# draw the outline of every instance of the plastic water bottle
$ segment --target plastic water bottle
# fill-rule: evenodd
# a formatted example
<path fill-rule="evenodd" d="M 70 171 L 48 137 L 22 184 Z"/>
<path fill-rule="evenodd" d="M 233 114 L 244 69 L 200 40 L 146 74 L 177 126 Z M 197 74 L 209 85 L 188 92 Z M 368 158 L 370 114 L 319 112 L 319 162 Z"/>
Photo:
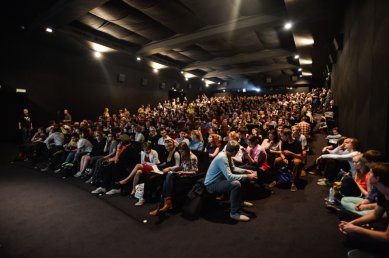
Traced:
<path fill-rule="evenodd" d="M 328 201 L 332 203 L 336 202 L 335 201 L 335 197 L 334 195 L 335 193 L 333 187 L 331 187 L 329 191 Z"/>

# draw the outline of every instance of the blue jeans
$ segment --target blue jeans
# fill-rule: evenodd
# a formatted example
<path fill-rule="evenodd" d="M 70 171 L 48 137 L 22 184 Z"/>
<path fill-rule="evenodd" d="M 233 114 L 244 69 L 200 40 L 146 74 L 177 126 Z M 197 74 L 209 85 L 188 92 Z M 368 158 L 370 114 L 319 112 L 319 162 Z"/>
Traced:
<path fill-rule="evenodd" d="M 228 192 L 230 192 L 230 215 L 235 214 L 239 212 L 241 205 L 241 182 L 237 180 L 230 181 L 224 180 L 206 186 L 206 190 L 211 194 L 220 194 Z"/>

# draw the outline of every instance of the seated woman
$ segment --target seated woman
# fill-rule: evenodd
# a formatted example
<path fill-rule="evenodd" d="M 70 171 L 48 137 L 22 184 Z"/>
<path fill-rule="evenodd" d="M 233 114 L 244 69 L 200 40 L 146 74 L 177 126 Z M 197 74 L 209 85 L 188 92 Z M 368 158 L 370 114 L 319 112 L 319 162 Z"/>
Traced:
<path fill-rule="evenodd" d="M 204 146 L 203 142 L 203 138 L 201 132 L 198 130 L 193 130 L 191 134 L 191 141 L 189 146 L 190 150 L 198 151 L 202 151 Z"/>
<path fill-rule="evenodd" d="M 219 138 L 219 136 L 215 134 L 210 134 L 208 138 L 208 144 L 206 147 L 204 151 L 208 153 L 211 160 L 215 157 L 217 156 L 220 151 L 221 145 Z"/>
<path fill-rule="evenodd" d="M 258 177 L 271 168 L 267 165 L 267 155 L 265 150 L 262 146 L 258 144 L 258 137 L 254 135 L 250 135 L 248 139 L 248 145 L 247 149 L 242 150 L 244 151 L 243 160 L 245 161 L 245 165 L 241 167 L 243 168 L 253 170 L 257 172 Z"/>
<path fill-rule="evenodd" d="M 173 169 L 167 172 L 163 185 L 163 190 L 162 197 L 164 201 L 162 208 L 158 208 L 154 210 L 149 213 L 150 216 L 156 216 L 160 212 L 167 212 L 173 208 L 172 202 L 172 198 L 174 193 L 174 184 L 175 180 L 179 180 L 181 178 L 193 176 L 198 172 L 198 162 L 197 158 L 190 150 L 188 146 L 185 142 L 179 143 L 178 150 L 181 157 L 180 166 Z"/>
<path fill-rule="evenodd" d="M 273 129 L 274 130 L 269 130 L 268 134 L 268 138 L 263 141 L 261 145 L 265 150 L 267 153 L 267 160 L 268 164 L 274 164 L 275 159 L 281 154 L 281 141 L 278 136 L 277 132 Z"/>
<path fill-rule="evenodd" d="M 158 154 L 156 150 L 152 149 L 152 144 L 150 143 L 144 143 L 143 145 L 143 149 L 141 152 L 141 163 L 137 164 L 133 169 L 131 173 L 124 179 L 118 182 L 117 183 L 117 184 L 124 185 L 128 183 L 129 181 L 133 179 L 133 187 L 131 193 L 132 197 L 135 193 L 135 187 L 139 182 L 140 176 L 143 174 L 150 174 L 153 169 L 152 166 L 159 164 Z M 143 205 L 143 203 L 140 205 L 136 205 L 139 206 Z"/>

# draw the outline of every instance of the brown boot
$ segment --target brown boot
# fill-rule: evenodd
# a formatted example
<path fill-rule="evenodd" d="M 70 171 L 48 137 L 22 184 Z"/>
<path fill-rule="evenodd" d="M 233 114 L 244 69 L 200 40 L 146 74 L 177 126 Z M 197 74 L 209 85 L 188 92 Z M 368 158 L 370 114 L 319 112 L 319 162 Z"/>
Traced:
<path fill-rule="evenodd" d="M 172 198 L 170 197 L 166 197 L 164 200 L 164 204 L 162 208 L 158 211 L 162 212 L 166 212 L 170 210 L 172 210 L 173 207 L 172 202 Z"/>
<path fill-rule="evenodd" d="M 152 216 L 157 216 L 159 212 L 159 208 L 158 208 L 154 210 L 149 212 L 149 215 Z"/>

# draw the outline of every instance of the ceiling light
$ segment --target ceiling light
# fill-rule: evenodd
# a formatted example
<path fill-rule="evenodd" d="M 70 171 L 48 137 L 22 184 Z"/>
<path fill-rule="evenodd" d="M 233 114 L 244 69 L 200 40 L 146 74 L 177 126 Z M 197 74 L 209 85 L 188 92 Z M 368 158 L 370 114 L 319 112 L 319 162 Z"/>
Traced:
<path fill-rule="evenodd" d="M 256 92 L 260 92 L 260 88 L 258 88 L 257 87 Z"/>
<path fill-rule="evenodd" d="M 100 44 L 94 42 L 88 41 L 87 42 L 88 46 L 94 51 L 102 53 L 112 52 L 116 51 L 113 49 Z"/>
<path fill-rule="evenodd" d="M 97 58 L 101 58 L 102 54 L 101 53 L 96 51 L 95 53 L 94 51 L 94 56 Z"/>
<path fill-rule="evenodd" d="M 200 80 L 204 81 L 206 79 L 203 78 Z"/>
<path fill-rule="evenodd" d="M 298 71 L 302 71 L 302 68 L 299 68 Z"/>
<path fill-rule="evenodd" d="M 137 61 L 141 61 L 141 57 L 137 57 L 136 59 Z"/>
<path fill-rule="evenodd" d="M 185 79 L 185 81 L 188 81 L 189 80 L 186 76 Z"/>
<path fill-rule="evenodd" d="M 299 60 L 300 64 L 301 65 L 305 65 L 312 64 L 312 60 L 310 59 L 301 59 Z"/>
<path fill-rule="evenodd" d="M 220 85 L 222 83 L 219 82 L 216 84 Z"/>
<path fill-rule="evenodd" d="M 302 75 L 305 76 L 312 76 L 312 73 L 310 72 L 302 72 Z"/>
<path fill-rule="evenodd" d="M 51 33 L 53 32 L 52 28 L 48 27 L 46 28 L 46 32 Z"/>
<path fill-rule="evenodd" d="M 306 35 L 304 36 L 294 36 L 296 47 L 300 47 L 312 45 L 314 44 L 314 40 L 312 36 L 310 35 Z"/>
<path fill-rule="evenodd" d="M 223 91 L 224 92 L 226 92 L 225 88 Z"/>
<path fill-rule="evenodd" d="M 184 74 L 184 71 L 181 71 L 181 74 Z"/>
<path fill-rule="evenodd" d="M 157 74 L 159 70 L 156 68 L 155 69 L 154 67 L 153 72 Z"/>
<path fill-rule="evenodd" d="M 288 30 L 292 28 L 293 24 L 291 22 L 287 22 L 286 24 L 285 22 L 284 29 L 287 30 Z"/>
<path fill-rule="evenodd" d="M 242 88 L 244 89 L 241 91 L 246 92 L 246 88 Z"/>
<path fill-rule="evenodd" d="M 294 59 L 297 59 L 301 56 L 297 55 L 296 55 L 295 54 Z"/>

